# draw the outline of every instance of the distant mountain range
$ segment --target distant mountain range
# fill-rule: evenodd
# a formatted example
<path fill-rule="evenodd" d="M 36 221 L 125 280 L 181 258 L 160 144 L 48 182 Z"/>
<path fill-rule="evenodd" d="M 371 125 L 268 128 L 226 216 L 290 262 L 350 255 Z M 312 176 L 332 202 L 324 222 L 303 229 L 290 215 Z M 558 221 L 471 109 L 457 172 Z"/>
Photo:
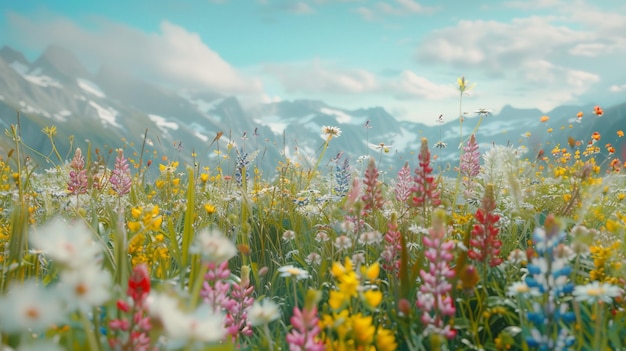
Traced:
<path fill-rule="evenodd" d="M 397 171 L 407 160 L 416 165 L 421 137 L 427 137 L 440 165 L 458 162 L 459 116 L 445 116 L 450 122 L 433 126 L 398 120 L 381 107 L 375 107 L 350 110 L 328 105 L 322 101 L 308 100 L 285 101 L 261 104 L 244 109 L 236 96 L 225 96 L 218 92 L 200 93 L 174 91 L 144 81 L 118 67 L 101 67 L 94 75 L 69 50 L 51 45 L 35 62 L 29 62 L 22 53 L 5 46 L 0 51 L 0 123 L 3 129 L 17 123 L 16 112 L 20 112 L 20 124 L 23 141 L 46 156 L 51 150 L 50 142 L 40 130 L 51 125 L 57 126 L 56 145 L 63 154 L 70 150 L 70 144 L 86 149 L 88 142 L 102 150 L 126 146 L 130 157 L 133 151 L 140 153 L 147 134 L 143 160 L 154 157 L 160 163 L 162 155 L 191 164 L 212 165 L 227 151 L 227 142 L 235 142 L 236 149 L 249 153 L 259 150 L 256 162 L 266 172 L 273 172 L 279 161 L 286 157 L 306 167 L 315 163 L 323 144 L 321 126 L 336 126 L 342 130 L 342 136 L 331 141 L 322 166 L 341 152 L 354 163 L 363 155 L 370 155 L 382 163 L 381 169 Z M 549 121 L 541 124 L 540 117 L 545 114 L 536 109 L 519 109 L 507 106 L 496 116 L 486 116 L 475 134 L 483 151 L 493 144 L 526 145 L 530 157 L 534 156 L 548 142 L 565 146 L 569 136 L 585 144 L 595 130 L 602 134 L 601 144 L 611 143 L 618 151 L 618 157 L 626 157 L 626 143 L 615 134 L 618 129 L 626 129 L 626 103 L 604 108 L 604 117 L 592 115 L 593 106 L 561 106 L 548 113 Z M 465 137 L 470 133 L 479 119 L 473 111 L 464 116 L 463 130 Z M 0 147 L 5 155 L 11 147 L 6 137 L 0 139 Z M 224 162 L 225 172 L 232 172 L 232 162 Z M 447 143 L 446 149 L 435 149 L 436 142 Z M 576 123 L 579 110 L 585 113 L 581 123 Z M 222 136 L 217 143 L 210 144 L 221 131 Z M 235 148 L 231 148 L 231 157 L 235 155 Z"/>

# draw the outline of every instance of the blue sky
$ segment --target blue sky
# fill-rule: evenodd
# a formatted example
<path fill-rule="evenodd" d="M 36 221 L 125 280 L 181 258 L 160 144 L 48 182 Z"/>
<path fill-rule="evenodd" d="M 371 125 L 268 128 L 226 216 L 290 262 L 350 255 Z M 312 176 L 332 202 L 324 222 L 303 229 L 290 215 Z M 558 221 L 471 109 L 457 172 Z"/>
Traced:
<path fill-rule="evenodd" d="M 398 118 L 432 124 L 441 113 L 448 120 L 458 117 L 458 93 L 455 89 L 456 78 L 463 76 L 477 85 L 464 100 L 464 111 L 486 108 L 498 111 L 507 104 L 522 108 L 539 108 L 545 111 L 562 104 L 599 104 L 606 107 L 626 101 L 626 4 L 621 0 L 586 1 L 582 0 L 439 1 L 395 0 L 382 1 L 354 0 L 269 0 L 53 1 L 7 1 L 0 3 L 0 45 L 8 45 L 23 52 L 33 61 L 51 42 L 69 48 L 94 72 L 102 63 L 125 68 L 156 83 L 179 89 L 215 91 L 240 97 L 244 103 L 301 99 L 319 99 L 337 107 L 350 108 L 382 106 Z"/>

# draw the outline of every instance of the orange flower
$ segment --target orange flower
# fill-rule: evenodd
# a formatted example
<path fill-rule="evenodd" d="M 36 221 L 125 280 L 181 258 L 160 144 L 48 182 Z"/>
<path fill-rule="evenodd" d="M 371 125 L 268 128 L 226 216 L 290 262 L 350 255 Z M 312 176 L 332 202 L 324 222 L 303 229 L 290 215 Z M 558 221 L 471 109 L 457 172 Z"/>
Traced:
<path fill-rule="evenodd" d="M 607 149 L 608 153 L 609 151 L 609 155 L 610 155 L 614 154 L 615 150 L 614 147 L 610 146 Z"/>
<path fill-rule="evenodd" d="M 594 109 L 593 113 L 597 115 L 598 116 L 602 116 L 603 114 L 603 109 L 599 106 L 595 106 Z"/>
<path fill-rule="evenodd" d="M 601 137 L 600 133 L 596 131 L 596 132 L 593 133 L 591 137 L 592 137 L 593 140 L 598 141 L 599 141 Z"/>
<path fill-rule="evenodd" d="M 569 136 L 568 139 L 568 143 L 571 148 L 574 148 L 576 144 L 576 140 L 573 137 Z"/>
<path fill-rule="evenodd" d="M 577 113 L 577 118 L 580 119 L 583 117 L 583 113 L 584 112 L 580 111 Z"/>
<path fill-rule="evenodd" d="M 622 130 L 618 130 L 617 133 L 618 137 L 622 137 L 624 136 L 624 132 Z"/>
<path fill-rule="evenodd" d="M 544 115 L 544 117 L 543 115 L 540 119 L 540 122 L 543 123 L 547 122 L 549 120 L 549 116 Z"/>

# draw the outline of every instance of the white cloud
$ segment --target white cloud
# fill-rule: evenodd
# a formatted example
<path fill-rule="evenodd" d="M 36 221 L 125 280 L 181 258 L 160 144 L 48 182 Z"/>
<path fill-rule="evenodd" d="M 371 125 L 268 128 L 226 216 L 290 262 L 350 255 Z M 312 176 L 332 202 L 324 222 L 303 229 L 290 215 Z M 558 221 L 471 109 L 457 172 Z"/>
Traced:
<path fill-rule="evenodd" d="M 297 2 L 295 3 L 288 3 L 284 5 L 286 10 L 293 13 L 300 14 L 306 14 L 313 13 L 314 11 L 309 5 L 304 2 Z"/>
<path fill-rule="evenodd" d="M 360 15 L 363 19 L 368 20 L 374 20 L 376 17 L 374 11 L 366 7 L 359 7 L 355 9 L 354 8 L 354 12 Z"/>
<path fill-rule="evenodd" d="M 288 92 L 315 93 L 348 93 L 348 94 L 372 91 L 376 88 L 377 84 L 375 77 L 373 74 L 361 69 L 344 69 L 325 64 L 315 59 L 313 62 L 304 64 L 269 64 L 265 66 L 265 72 L 277 79 Z"/>
<path fill-rule="evenodd" d="M 431 100 L 439 100 L 458 96 L 458 93 L 452 85 L 445 85 L 435 83 L 422 76 L 419 76 L 412 71 L 406 70 L 401 73 L 401 78 L 397 81 L 389 84 L 390 89 L 398 99 L 408 99 L 421 98 Z"/>
<path fill-rule="evenodd" d="M 249 78 L 240 73 L 218 54 L 205 44 L 197 33 L 190 32 L 182 27 L 167 21 L 161 23 L 159 33 L 146 33 L 134 28 L 100 19 L 92 21 L 95 29 L 87 30 L 62 17 L 53 17 L 49 14 L 28 18 L 12 13 L 7 13 L 8 23 L 15 33 L 19 33 L 22 42 L 29 43 L 39 49 L 53 43 L 66 47 L 74 52 L 99 64 L 103 63 L 135 72 L 161 83 L 181 88 L 211 90 L 223 93 L 259 93 L 263 89 L 260 81 Z"/>
<path fill-rule="evenodd" d="M 609 91 L 612 92 L 616 93 L 619 92 L 626 91 L 626 84 L 622 84 L 620 85 L 612 85 L 609 87 Z"/>

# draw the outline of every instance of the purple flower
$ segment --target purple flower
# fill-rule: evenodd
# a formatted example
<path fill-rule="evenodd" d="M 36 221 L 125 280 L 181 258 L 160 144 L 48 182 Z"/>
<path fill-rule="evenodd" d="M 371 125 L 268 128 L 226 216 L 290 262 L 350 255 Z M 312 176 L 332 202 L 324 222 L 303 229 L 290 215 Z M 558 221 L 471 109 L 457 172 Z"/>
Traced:
<path fill-rule="evenodd" d="M 85 161 L 80 148 L 77 148 L 75 152 L 74 156 L 70 164 L 71 171 L 69 173 L 70 180 L 68 182 L 68 189 L 70 193 L 74 195 L 83 194 L 87 192 L 88 184 L 88 180 L 85 167 Z"/>

